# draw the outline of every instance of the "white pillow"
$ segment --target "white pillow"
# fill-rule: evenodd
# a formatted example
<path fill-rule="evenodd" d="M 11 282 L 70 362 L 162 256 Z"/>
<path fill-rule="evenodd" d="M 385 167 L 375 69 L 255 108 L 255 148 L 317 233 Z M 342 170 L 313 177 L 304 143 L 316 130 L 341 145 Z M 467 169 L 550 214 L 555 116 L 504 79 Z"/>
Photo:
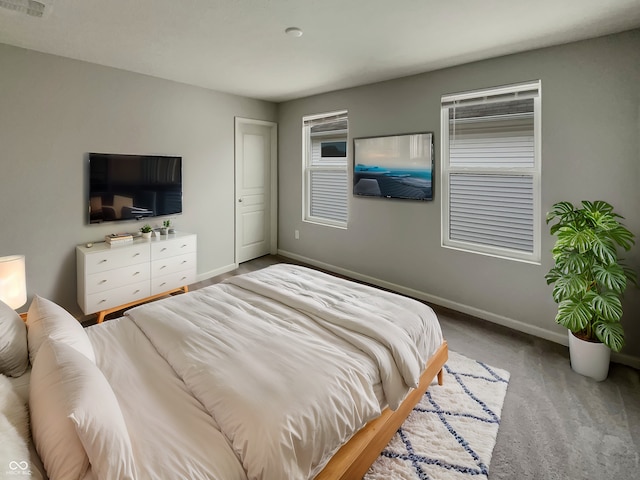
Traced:
<path fill-rule="evenodd" d="M 67 399 L 66 386 L 63 381 L 63 368 L 59 365 L 51 343 L 47 341 L 43 343 L 32 367 L 29 403 L 31 418 L 31 425 L 33 440 L 49 477 L 55 479 L 59 478 L 73 480 L 78 480 L 83 478 L 89 466 L 89 459 L 77 435 L 74 424 L 69 417 L 69 410 Z"/>
<path fill-rule="evenodd" d="M 124 419 L 115 395 L 108 382 L 98 367 L 67 346 L 62 346 L 69 351 L 64 353 L 71 358 L 75 356 L 78 363 L 82 360 L 82 370 L 73 373 L 85 377 L 78 394 L 71 399 L 71 412 L 69 416 L 75 425 L 77 433 L 91 463 L 93 472 L 97 474 L 97 478 L 127 480 L 132 480 L 137 478 L 134 462 L 131 442 Z"/>
<path fill-rule="evenodd" d="M 27 369 L 29 361 L 27 343 L 27 332 L 23 319 L 10 307 L 0 300 L 0 374 L 15 377 L 21 376 Z"/>
<path fill-rule="evenodd" d="M 36 295 L 33 299 L 28 311 L 27 320 L 29 358 L 33 364 L 41 344 L 49 337 L 56 341 L 62 342 L 74 348 L 95 363 L 95 355 L 92 345 L 81 324 L 70 314 L 64 309 L 53 302 Z"/>
<path fill-rule="evenodd" d="M 34 439 L 47 471 L 52 478 L 58 478 L 49 468 L 53 468 L 63 478 L 82 478 L 89 463 L 98 478 L 127 480 L 137 478 L 130 439 L 117 399 L 106 379 L 98 367 L 85 356 L 67 344 L 50 339 L 42 344 L 31 375 L 31 393 L 30 400 Z M 51 424 L 51 428 L 44 429 L 40 422 Z"/>

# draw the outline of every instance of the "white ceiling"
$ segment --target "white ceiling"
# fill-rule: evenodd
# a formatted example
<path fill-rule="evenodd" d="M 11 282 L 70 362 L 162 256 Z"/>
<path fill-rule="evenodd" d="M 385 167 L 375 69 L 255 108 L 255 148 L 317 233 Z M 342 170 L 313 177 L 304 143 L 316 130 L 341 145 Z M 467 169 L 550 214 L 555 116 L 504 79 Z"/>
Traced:
<path fill-rule="evenodd" d="M 41 0 L 49 6 L 43 18 L 35 18 L 0 8 L 0 42 L 26 48 L 235 94 L 278 102 L 333 90 L 376 82 L 497 56 L 619 32 L 640 26 L 640 0 Z M 300 27 L 305 33 L 299 38 L 288 37 L 283 31 L 290 26 Z"/>

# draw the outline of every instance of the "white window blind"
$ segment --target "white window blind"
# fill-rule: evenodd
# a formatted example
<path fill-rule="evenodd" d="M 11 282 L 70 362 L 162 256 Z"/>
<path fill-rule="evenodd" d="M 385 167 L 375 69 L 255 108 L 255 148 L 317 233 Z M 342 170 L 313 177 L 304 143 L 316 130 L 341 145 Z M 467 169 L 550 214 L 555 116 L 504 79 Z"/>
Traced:
<path fill-rule="evenodd" d="M 540 90 L 539 81 L 531 84 L 446 96 L 442 99 L 442 137 L 443 222 L 442 237 L 444 246 L 509 258 L 538 262 L 540 254 L 539 233 L 540 160 L 539 156 Z"/>
<path fill-rule="evenodd" d="M 473 175 L 469 174 L 451 174 L 450 179 L 450 239 L 529 252 L 533 252 L 533 182 L 530 176 Z"/>
<path fill-rule="evenodd" d="M 314 218 L 331 220 L 346 223 L 347 219 L 347 178 L 343 171 L 312 171 L 310 173 L 311 186 L 310 197 L 310 216 Z"/>
<path fill-rule="evenodd" d="M 304 220 L 331 226 L 346 227 L 348 219 L 348 187 L 347 154 L 348 120 L 346 111 L 306 117 L 303 118 L 303 133 L 304 145 L 303 149 L 304 175 Z"/>

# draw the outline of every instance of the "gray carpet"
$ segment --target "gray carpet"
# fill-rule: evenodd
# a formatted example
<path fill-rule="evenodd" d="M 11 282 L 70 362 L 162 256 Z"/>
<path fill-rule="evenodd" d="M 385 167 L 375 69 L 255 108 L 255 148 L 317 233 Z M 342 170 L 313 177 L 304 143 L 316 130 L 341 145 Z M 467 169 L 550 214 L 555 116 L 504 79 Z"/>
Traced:
<path fill-rule="evenodd" d="M 455 312 L 434 307 L 438 316 L 450 349 L 510 372 L 511 377 L 502 413 L 500 428 L 489 471 L 489 480 L 627 480 L 640 479 L 640 371 L 612 363 L 608 379 L 603 382 L 597 382 L 572 372 L 566 347 Z M 216 282 L 227 276 L 258 269 L 283 259 L 268 256 L 241 265 L 238 270 L 195 286 L 195 288 Z"/>
<path fill-rule="evenodd" d="M 537 479 L 588 479 L 627 480 L 640 479 L 640 372 L 626 366 L 611 364 L 608 380 L 600 383 L 575 373 L 571 370 L 566 347 L 454 312 L 436 309 L 451 349 L 509 371 L 511 378 L 503 409 L 501 423 L 490 469 L 490 480 Z"/>

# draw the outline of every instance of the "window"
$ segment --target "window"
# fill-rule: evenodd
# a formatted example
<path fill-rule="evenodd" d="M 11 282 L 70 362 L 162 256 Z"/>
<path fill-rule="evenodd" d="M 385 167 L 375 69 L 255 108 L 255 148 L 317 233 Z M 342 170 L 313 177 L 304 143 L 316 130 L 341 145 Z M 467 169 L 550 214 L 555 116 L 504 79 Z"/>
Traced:
<path fill-rule="evenodd" d="M 303 220 L 320 224 L 338 227 L 346 227 L 348 218 L 348 195 L 347 148 L 348 120 L 346 111 L 303 117 L 303 195 L 304 199 Z"/>
<path fill-rule="evenodd" d="M 507 258 L 538 263 L 540 259 L 540 121 L 541 84 L 537 82 L 443 96 L 441 105 L 442 155 L 442 246 Z"/>

